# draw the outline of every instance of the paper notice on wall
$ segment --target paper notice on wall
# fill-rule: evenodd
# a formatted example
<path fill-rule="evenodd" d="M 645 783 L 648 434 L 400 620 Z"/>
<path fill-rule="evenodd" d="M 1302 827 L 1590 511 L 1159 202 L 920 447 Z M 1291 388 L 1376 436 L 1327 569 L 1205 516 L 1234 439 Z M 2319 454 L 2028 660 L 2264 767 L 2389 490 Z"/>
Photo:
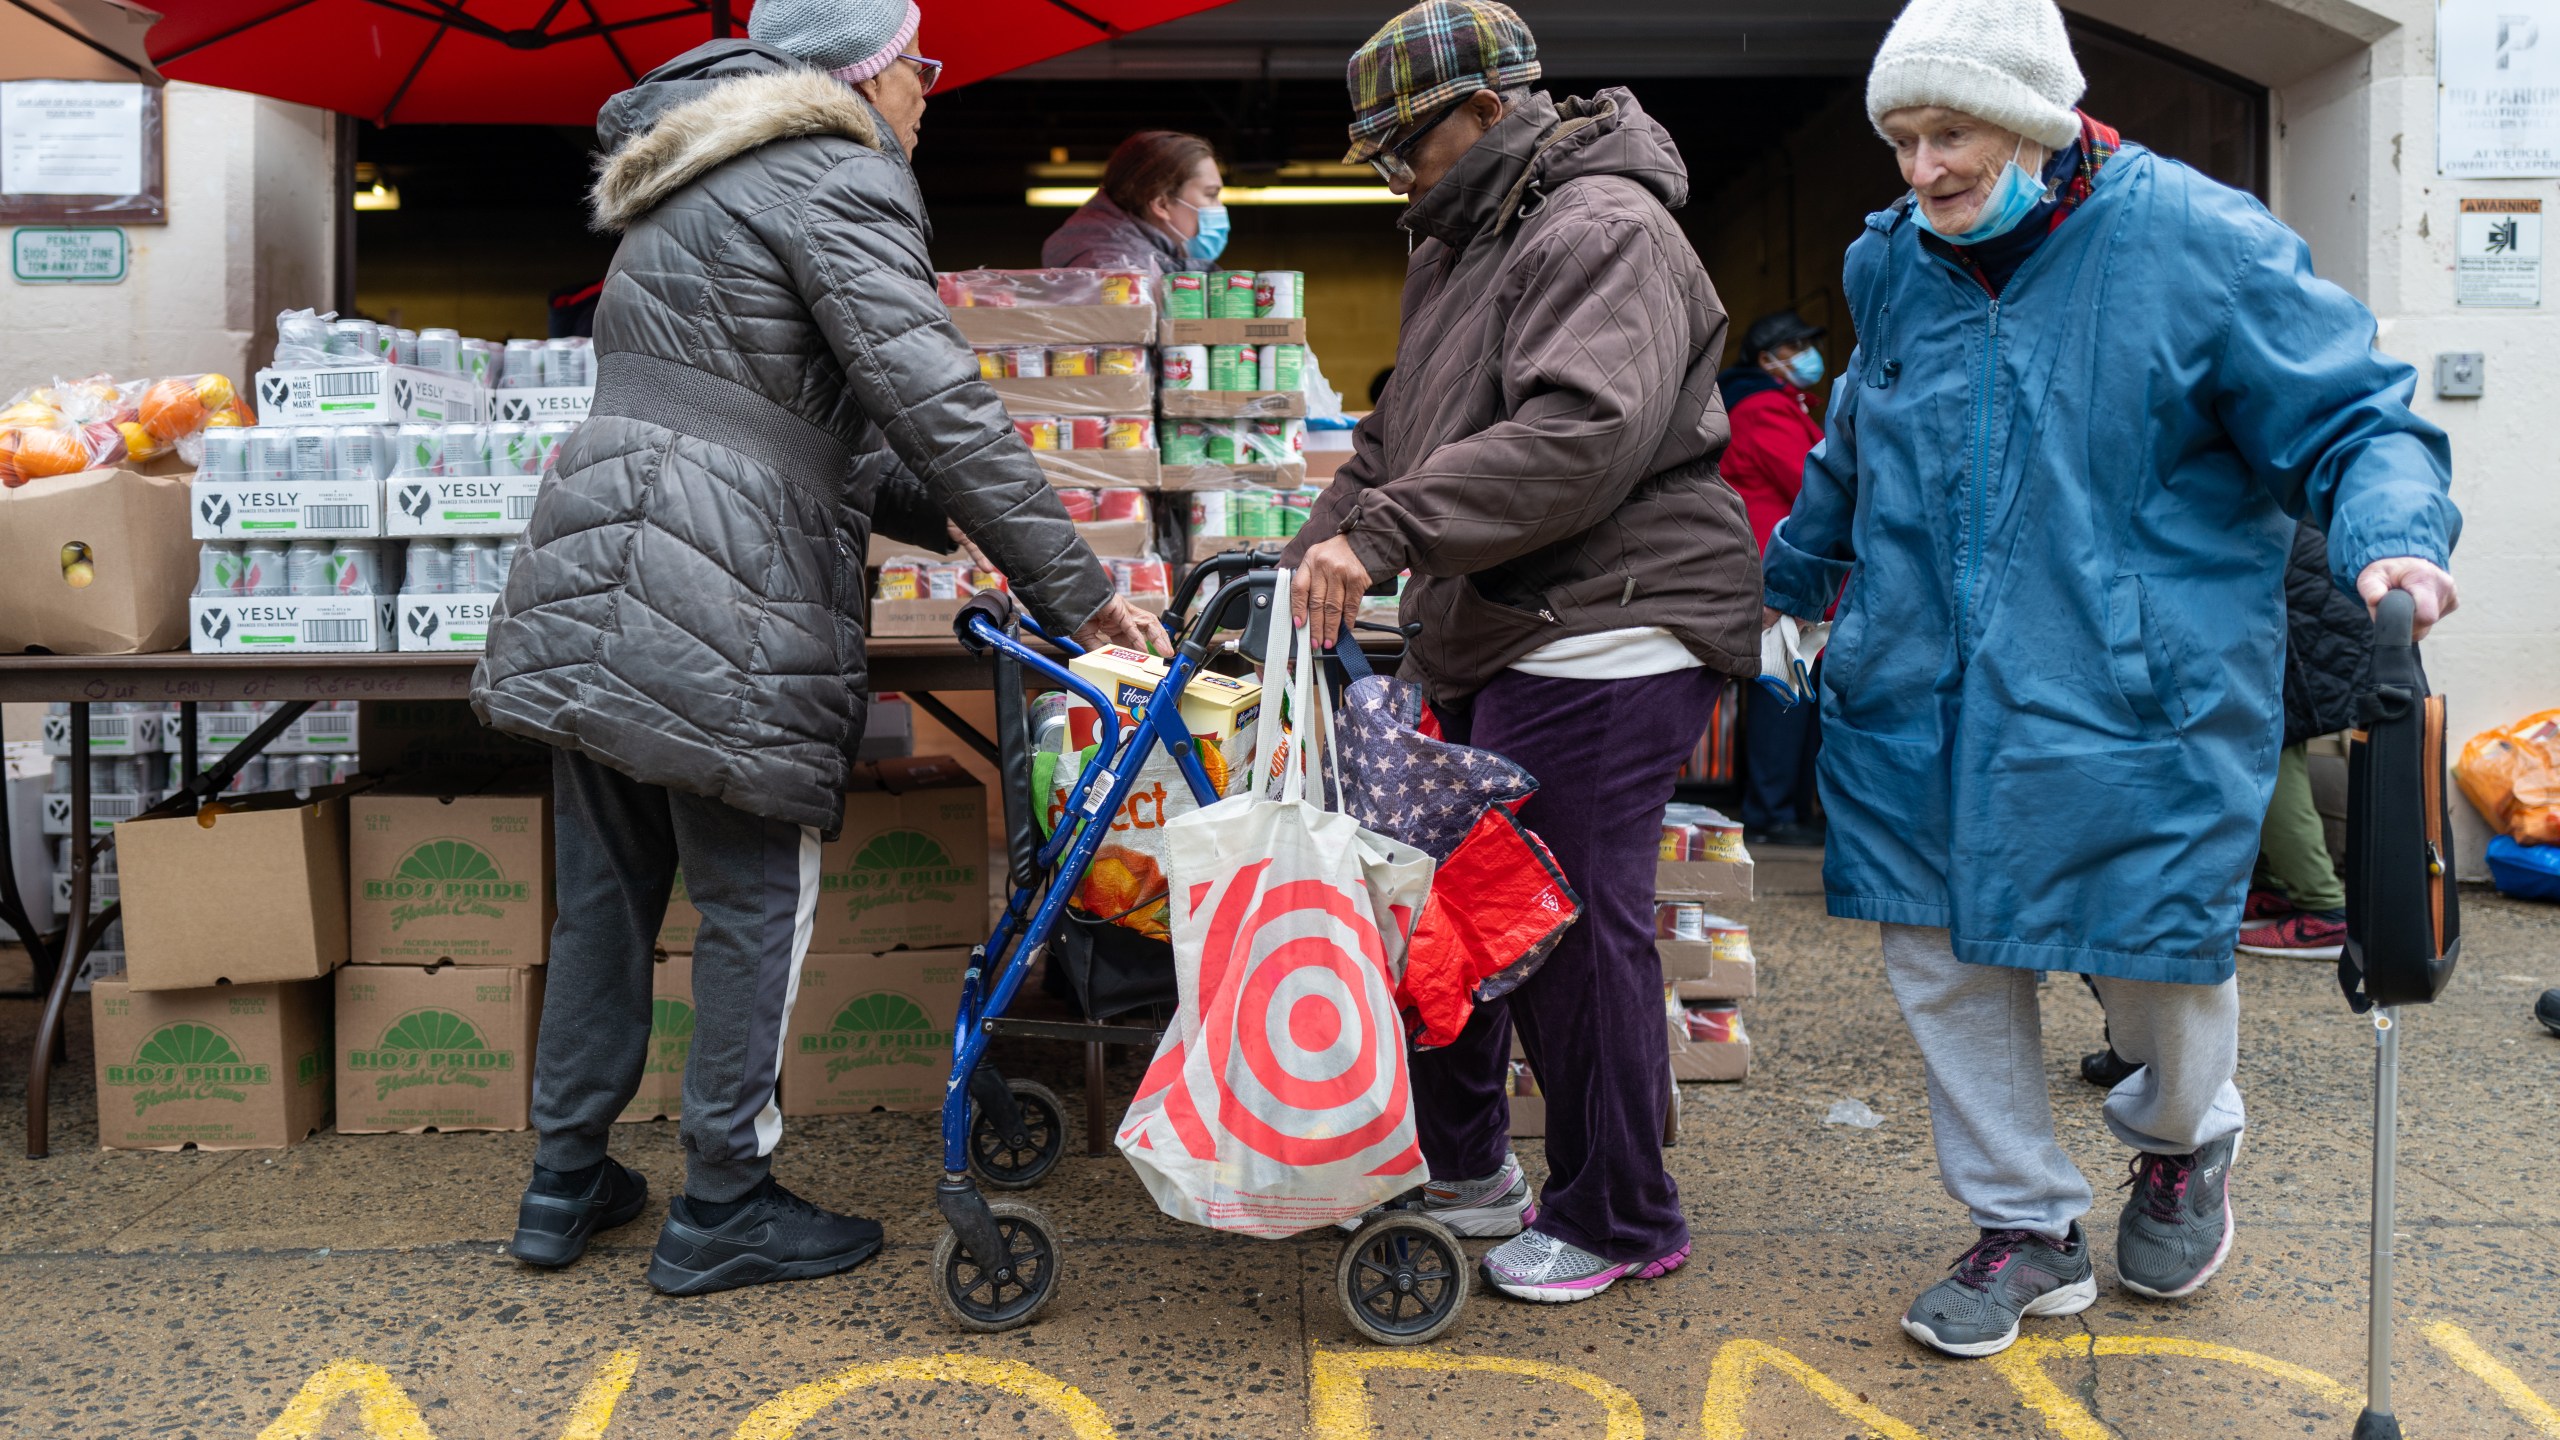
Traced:
<path fill-rule="evenodd" d="M 2437 14 L 2438 170 L 2447 176 L 2488 178 L 2560 177 L 2560 0 L 2439 0 Z"/>
<path fill-rule="evenodd" d="M 139 84 L 32 80 L 0 83 L 0 192 L 9 195 L 126 196 L 141 193 L 144 183 L 144 131 L 145 87 Z"/>
<path fill-rule="evenodd" d="M 2543 200 L 2536 198 L 2464 198 L 2459 203 L 2456 255 L 2456 300 L 2459 305 L 2487 307 L 2536 307 L 2541 305 Z"/>

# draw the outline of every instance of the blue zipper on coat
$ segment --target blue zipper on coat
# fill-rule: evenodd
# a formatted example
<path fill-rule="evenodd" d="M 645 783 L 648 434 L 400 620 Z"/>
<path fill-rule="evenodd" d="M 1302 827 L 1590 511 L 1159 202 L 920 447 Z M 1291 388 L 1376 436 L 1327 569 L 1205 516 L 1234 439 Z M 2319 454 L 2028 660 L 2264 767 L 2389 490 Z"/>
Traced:
<path fill-rule="evenodd" d="M 2001 302 L 1996 295 L 1990 299 L 1982 375 L 1983 380 L 1967 514 L 1966 528 L 1958 579 L 1959 612 L 1957 635 L 1960 651 L 1969 634 L 1969 615 L 1980 548 L 1980 532 L 1992 437 L 1997 369 L 1998 324 Z"/>

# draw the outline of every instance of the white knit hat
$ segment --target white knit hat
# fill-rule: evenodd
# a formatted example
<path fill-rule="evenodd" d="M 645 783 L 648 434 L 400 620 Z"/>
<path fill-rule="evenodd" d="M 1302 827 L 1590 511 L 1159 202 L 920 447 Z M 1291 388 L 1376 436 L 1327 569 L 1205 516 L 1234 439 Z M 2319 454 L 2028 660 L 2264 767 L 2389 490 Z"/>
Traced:
<path fill-rule="evenodd" d="M 1910 0 L 1881 44 L 1870 72 L 1865 100 L 1872 124 L 1898 108 L 1937 105 L 1983 119 L 2058 151 L 2078 138 L 2081 129 L 2073 108 L 2086 89 L 2055 0 Z"/>

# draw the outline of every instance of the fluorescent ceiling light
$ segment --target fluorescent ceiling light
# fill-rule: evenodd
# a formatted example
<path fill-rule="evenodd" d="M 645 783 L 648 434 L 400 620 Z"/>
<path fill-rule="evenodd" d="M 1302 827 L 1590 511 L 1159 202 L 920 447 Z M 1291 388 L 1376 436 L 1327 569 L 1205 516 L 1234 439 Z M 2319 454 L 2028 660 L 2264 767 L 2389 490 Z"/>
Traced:
<path fill-rule="evenodd" d="M 1290 205 L 1401 204 L 1406 200 L 1381 185 L 1295 185 L 1262 187 L 1232 186 L 1223 188 L 1220 199 L 1227 206 Z M 1032 186 L 1025 191 L 1025 201 L 1029 206 L 1045 208 L 1075 208 L 1087 202 L 1096 191 L 1093 187 L 1053 186 Z"/>
<path fill-rule="evenodd" d="M 370 186 L 355 190 L 353 194 L 353 208 L 359 211 L 395 211 L 401 208 L 400 190 L 377 181 Z"/>

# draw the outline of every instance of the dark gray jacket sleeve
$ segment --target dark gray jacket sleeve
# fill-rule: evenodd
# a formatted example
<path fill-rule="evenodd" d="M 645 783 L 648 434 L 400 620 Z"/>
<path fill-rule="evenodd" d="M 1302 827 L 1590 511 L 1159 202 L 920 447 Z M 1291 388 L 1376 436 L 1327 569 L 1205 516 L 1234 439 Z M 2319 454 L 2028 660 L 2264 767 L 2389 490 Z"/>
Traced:
<path fill-rule="evenodd" d="M 892 453 L 887 455 L 883 478 L 874 495 L 870 517 L 874 534 L 905 544 L 923 547 L 941 555 L 955 550 L 948 533 L 949 520 L 926 486 Z"/>
<path fill-rule="evenodd" d="M 1064 634 L 1084 626 L 1113 596 L 1110 578 L 1072 523 L 990 387 L 979 378 L 973 354 L 943 309 L 924 259 L 910 220 L 886 211 L 838 168 L 801 200 L 807 246 L 794 260 L 804 301 L 844 370 L 848 392 L 883 432 L 899 462 L 922 482 L 926 496 L 994 560 L 1040 623 Z"/>

